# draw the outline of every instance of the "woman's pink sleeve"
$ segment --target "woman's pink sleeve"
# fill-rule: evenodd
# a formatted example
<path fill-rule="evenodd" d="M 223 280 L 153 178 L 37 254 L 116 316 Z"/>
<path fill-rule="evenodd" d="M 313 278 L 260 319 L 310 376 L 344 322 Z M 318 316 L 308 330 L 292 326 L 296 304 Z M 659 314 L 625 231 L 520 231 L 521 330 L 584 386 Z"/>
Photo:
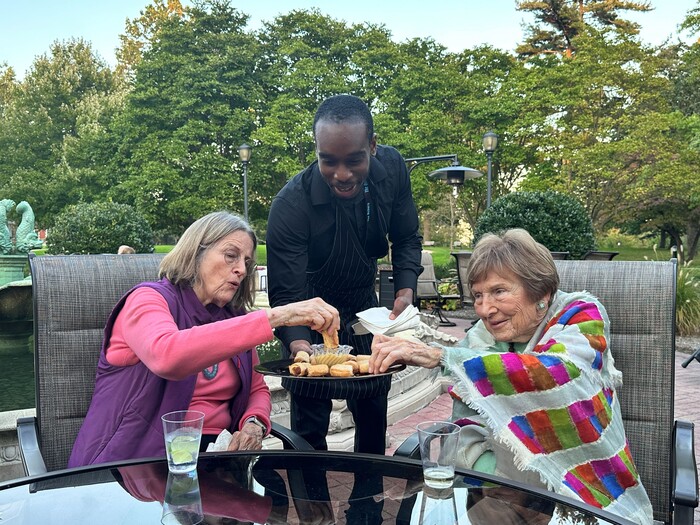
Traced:
<path fill-rule="evenodd" d="M 176 325 L 164 297 L 153 289 L 145 287 L 138 289 L 131 293 L 119 315 L 122 320 L 122 331 L 125 343 L 152 372 L 166 379 L 173 380 L 181 380 L 204 369 L 265 342 L 272 340 L 273 333 L 265 311 L 260 310 L 225 320 L 181 330 Z"/>
<path fill-rule="evenodd" d="M 253 370 L 252 375 L 251 391 L 247 407 L 238 425 L 239 431 L 245 423 L 245 420 L 250 417 L 255 416 L 265 424 L 269 431 L 271 424 L 270 420 L 271 404 L 271 397 L 269 389 L 261 374 Z M 253 353 L 253 367 L 259 363 L 259 358 L 255 350 Z"/>

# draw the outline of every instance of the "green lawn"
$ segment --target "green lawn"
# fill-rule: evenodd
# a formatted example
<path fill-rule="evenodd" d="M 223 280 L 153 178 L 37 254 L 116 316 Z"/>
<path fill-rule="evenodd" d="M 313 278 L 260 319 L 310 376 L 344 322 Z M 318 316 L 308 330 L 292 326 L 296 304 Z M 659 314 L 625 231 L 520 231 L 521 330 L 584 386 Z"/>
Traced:
<path fill-rule="evenodd" d="M 635 248 L 619 247 L 614 250 L 600 250 L 603 251 L 617 251 L 620 253 L 613 260 L 665 260 L 670 258 L 670 252 L 665 250 L 655 253 L 652 248 Z M 447 247 L 432 246 L 426 249 L 432 253 L 435 266 L 443 266 L 449 264 L 454 264 L 454 258 L 450 254 L 450 249 Z"/>
<path fill-rule="evenodd" d="M 655 260 L 665 260 L 670 258 L 670 252 L 665 250 L 655 253 L 652 248 L 637 248 L 617 247 L 614 251 L 619 251 L 619 254 L 614 260 Z M 450 254 L 450 250 L 448 247 L 432 246 L 427 249 L 432 253 L 435 267 L 444 267 L 455 268 L 455 263 L 454 258 Z M 266 245 L 260 244 L 257 248 L 257 263 L 260 265 L 266 265 L 267 259 L 267 254 Z M 155 253 L 166 253 L 173 249 L 173 245 L 155 245 Z M 38 255 L 43 255 L 46 250 L 33 250 Z M 466 250 L 470 248 L 460 248 Z M 700 261 L 697 265 L 700 266 Z"/>

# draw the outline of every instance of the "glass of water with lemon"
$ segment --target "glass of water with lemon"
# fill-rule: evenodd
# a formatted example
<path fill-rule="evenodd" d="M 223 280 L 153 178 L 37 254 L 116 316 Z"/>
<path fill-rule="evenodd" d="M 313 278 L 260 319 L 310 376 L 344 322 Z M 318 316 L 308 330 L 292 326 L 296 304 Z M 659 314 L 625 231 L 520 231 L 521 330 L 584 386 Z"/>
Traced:
<path fill-rule="evenodd" d="M 196 469 L 204 419 L 204 412 L 189 410 L 183 410 L 168 413 L 162 416 L 166 452 L 169 471 L 173 473 L 183 473 L 190 472 Z"/>

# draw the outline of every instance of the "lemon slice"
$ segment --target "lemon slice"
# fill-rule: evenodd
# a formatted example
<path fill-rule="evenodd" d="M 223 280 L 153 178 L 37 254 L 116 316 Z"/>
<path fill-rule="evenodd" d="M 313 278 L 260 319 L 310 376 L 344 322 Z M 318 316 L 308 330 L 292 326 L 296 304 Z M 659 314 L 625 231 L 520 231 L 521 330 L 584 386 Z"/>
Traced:
<path fill-rule="evenodd" d="M 189 462 L 192 460 L 192 456 L 189 452 L 181 450 L 176 450 L 171 452 L 173 463 L 177 464 L 181 464 Z"/>

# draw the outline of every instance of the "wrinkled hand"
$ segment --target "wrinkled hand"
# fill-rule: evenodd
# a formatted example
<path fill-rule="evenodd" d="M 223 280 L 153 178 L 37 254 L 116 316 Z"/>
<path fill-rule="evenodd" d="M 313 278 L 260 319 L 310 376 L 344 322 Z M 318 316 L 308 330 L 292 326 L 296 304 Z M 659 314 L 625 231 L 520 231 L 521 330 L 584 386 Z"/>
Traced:
<path fill-rule="evenodd" d="M 410 288 L 405 288 L 397 291 L 395 295 L 395 299 L 392 311 L 389 316 L 389 319 L 392 320 L 396 319 L 407 307 L 413 304 L 413 290 Z"/>
<path fill-rule="evenodd" d="M 372 346 L 372 354 L 369 361 L 369 369 L 370 373 L 384 373 L 391 366 L 396 363 L 419 366 L 426 368 L 433 368 L 439 365 L 442 353 L 440 349 L 429 346 L 421 342 L 386 336 L 380 334 L 376 334 L 373 339 Z"/>
<path fill-rule="evenodd" d="M 294 504 L 298 515 L 299 523 L 305 525 L 334 525 L 336 522 L 331 505 L 327 502 L 303 500 L 294 499 Z"/>
<path fill-rule="evenodd" d="M 326 331 L 339 330 L 340 326 L 339 312 L 335 308 L 319 298 L 311 299 L 273 308 L 267 311 L 271 326 L 274 328 L 280 326 L 307 326 L 314 330 L 321 331 Z"/>
<path fill-rule="evenodd" d="M 263 433 L 261 428 L 253 423 L 246 423 L 240 430 L 233 433 L 227 451 L 252 450 L 262 450 L 262 445 Z"/>

